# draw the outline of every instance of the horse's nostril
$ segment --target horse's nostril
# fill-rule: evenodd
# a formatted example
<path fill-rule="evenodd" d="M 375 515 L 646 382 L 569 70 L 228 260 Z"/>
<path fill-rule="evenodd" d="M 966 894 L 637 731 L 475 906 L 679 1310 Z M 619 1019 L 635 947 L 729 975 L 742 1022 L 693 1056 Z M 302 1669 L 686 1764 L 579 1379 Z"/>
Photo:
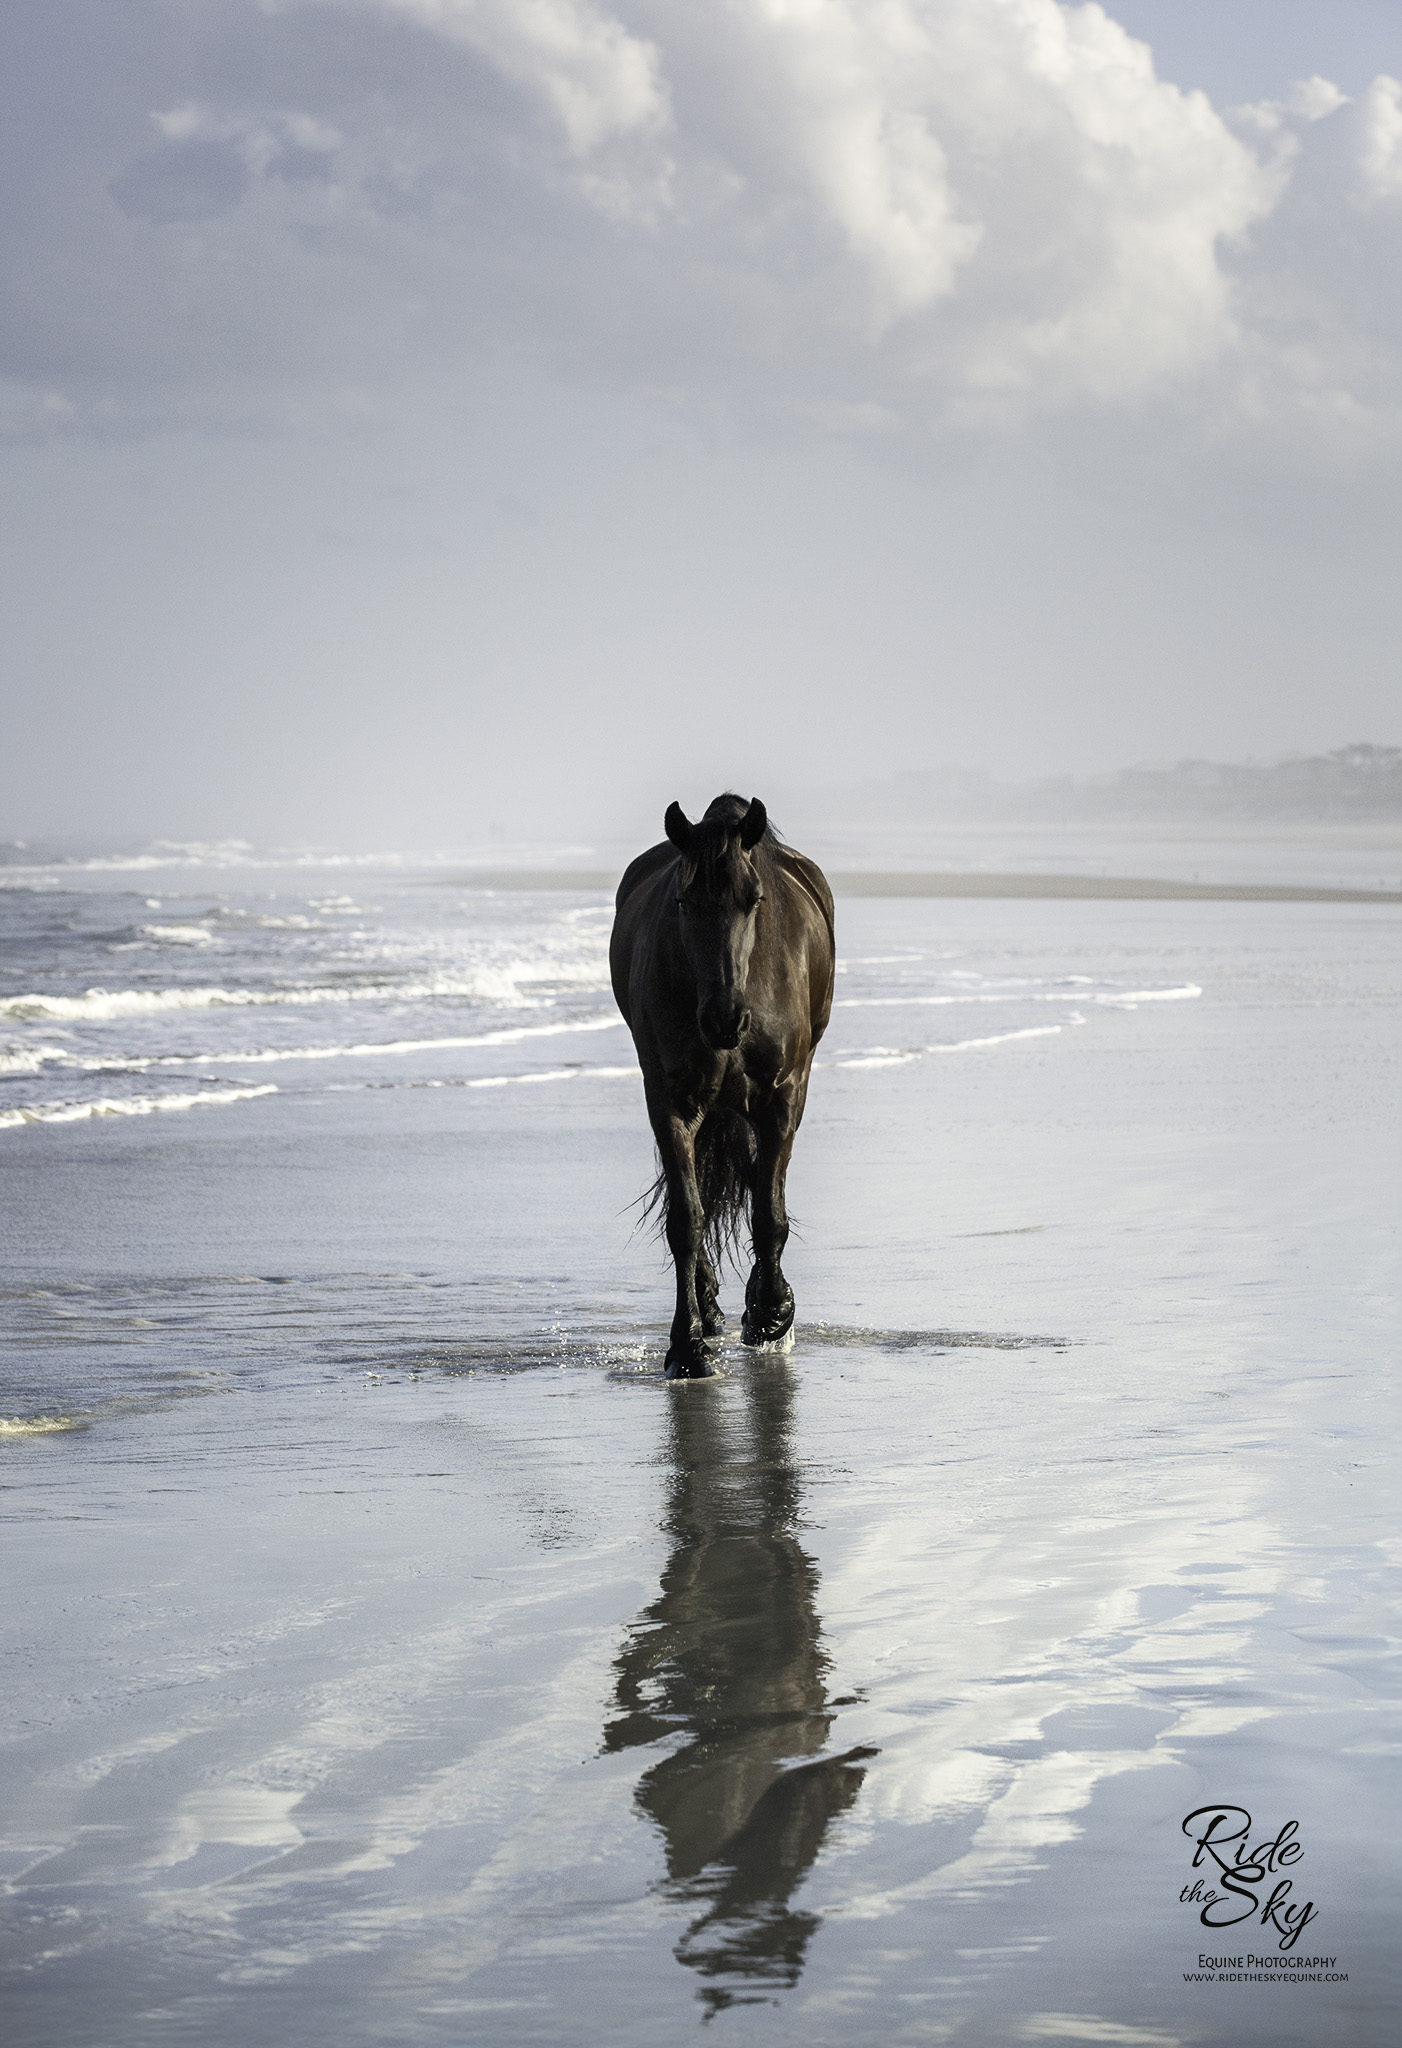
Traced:
<path fill-rule="evenodd" d="M 739 1019 L 737 1036 L 743 1036 L 750 1026 L 751 1016 L 749 1010 L 744 1010 Z"/>

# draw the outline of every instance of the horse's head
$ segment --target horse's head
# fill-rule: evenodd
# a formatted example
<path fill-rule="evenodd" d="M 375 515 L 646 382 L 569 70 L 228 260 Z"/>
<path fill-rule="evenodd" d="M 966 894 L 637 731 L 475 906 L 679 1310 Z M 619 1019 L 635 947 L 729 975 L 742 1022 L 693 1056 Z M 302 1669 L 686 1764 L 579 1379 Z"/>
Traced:
<path fill-rule="evenodd" d="M 691 824 L 675 801 L 664 816 L 667 836 L 678 850 L 677 899 L 682 944 L 698 988 L 697 1025 L 704 1044 L 714 1052 L 735 1049 L 750 1021 L 746 994 L 758 912 L 765 890 L 752 856 L 767 828 L 765 804 L 728 795 L 715 799 L 699 824 Z"/>

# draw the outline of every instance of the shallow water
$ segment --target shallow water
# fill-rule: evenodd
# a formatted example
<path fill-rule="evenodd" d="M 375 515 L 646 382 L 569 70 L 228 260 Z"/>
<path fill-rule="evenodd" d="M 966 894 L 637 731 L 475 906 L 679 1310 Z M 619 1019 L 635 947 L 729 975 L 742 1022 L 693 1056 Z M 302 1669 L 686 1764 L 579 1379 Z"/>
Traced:
<path fill-rule="evenodd" d="M 714 1382 L 665 1385 L 666 1272 L 629 1210 L 650 1169 L 641 1101 L 601 983 L 602 898 L 504 898 L 379 876 L 345 922 L 298 895 L 229 895 L 208 897 L 21 901 L 29 950 L 5 994 L 16 1120 L 0 1134 L 10 1252 L 1 1504 L 9 1554 L 5 2004 L 27 2044 L 676 2041 L 696 2029 L 768 2042 L 1383 2043 L 1395 2012 L 1396 1727 L 1386 1592 L 1395 1411 L 1396 913 L 1343 906 L 864 902 L 839 906 L 845 975 L 793 1171 L 798 1340 L 787 1356 L 726 1351 Z M 1256 1838 L 1299 1822 L 1294 1896 L 1316 1907 L 1294 1955 L 1337 1956 L 1332 1982 L 1200 1982 L 1199 1955 L 1248 1952 L 1198 1924 L 1183 1817 L 1208 1800 L 1249 1808 Z M 185 1058 L 210 1093 L 266 1071 L 276 1094 L 130 1115 L 91 1106 L 167 1094 Z M 217 988 L 270 1000 L 99 1004 L 107 997 Z M 132 939 L 142 919 L 212 939 Z"/>

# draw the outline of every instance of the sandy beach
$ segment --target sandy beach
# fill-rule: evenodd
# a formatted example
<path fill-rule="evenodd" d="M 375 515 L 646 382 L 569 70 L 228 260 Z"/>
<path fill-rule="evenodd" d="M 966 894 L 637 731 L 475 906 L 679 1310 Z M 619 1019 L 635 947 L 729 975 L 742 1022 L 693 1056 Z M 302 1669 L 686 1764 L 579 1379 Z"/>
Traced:
<path fill-rule="evenodd" d="M 0 2048 L 1390 2048 L 1402 2036 L 1398 1632 L 1402 1163 L 1402 0 L 10 0 L 0 29 L 0 1322 Z M 729 1224 L 753 1200 L 734 1269 L 716 1275 Z"/>
<path fill-rule="evenodd" d="M 671 2043 L 695 2037 L 782 2043 L 1383 2044 L 1395 2014 L 1396 1725 L 1385 1675 L 1395 1407 L 1396 910 L 1348 903 L 854 899 L 840 906 L 844 976 L 791 1177 L 799 1339 L 786 1357 L 727 1350 L 715 1382 L 662 1382 L 668 1278 L 656 1243 L 629 1234 L 650 1151 L 628 1047 L 560 932 L 606 932 L 605 900 L 550 893 L 466 902 L 458 929 L 553 953 L 551 1010 L 442 993 L 336 1011 L 342 1057 L 327 1056 L 329 1005 L 18 1021 L 64 1055 L 27 1087 L 76 1090 L 85 1032 L 238 1029 L 192 1067 L 206 1096 L 273 1075 L 269 1093 L 162 1114 L 74 1113 L 1 1131 L 10 1266 L 6 1414 L 6 2010 L 23 2048 L 146 2048 L 149 2043 Z M 1210 1800 L 1245 1808 L 1263 1838 L 1296 1822 L 1295 1892 L 1314 1912 L 1292 1949 L 1270 1925 L 1211 1935 L 1200 1925 L 1184 1818 Z M 186 1040 L 123 1037 L 129 1072 L 82 1086 L 168 1092 Z M 132 912 L 168 929 L 241 930 L 225 878 L 224 907 Z M 440 1014 L 447 1001 L 482 1009 L 476 1036 Z M 424 987 L 422 932 L 402 986 Z M 187 987 L 217 981 L 206 946 Z M 166 981 L 177 942 L 149 941 Z"/>

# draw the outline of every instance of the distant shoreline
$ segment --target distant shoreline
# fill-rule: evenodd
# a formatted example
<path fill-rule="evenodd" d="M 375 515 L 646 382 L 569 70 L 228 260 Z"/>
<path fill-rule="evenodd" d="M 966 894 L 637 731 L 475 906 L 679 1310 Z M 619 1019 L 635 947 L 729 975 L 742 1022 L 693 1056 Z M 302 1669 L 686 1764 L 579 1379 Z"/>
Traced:
<path fill-rule="evenodd" d="M 1125 877 L 969 872 L 892 872 L 832 871 L 828 877 L 836 896 L 884 898 L 989 898 L 1022 899 L 1336 903 L 1402 905 L 1402 891 L 1262 883 L 1218 883 Z M 461 871 L 432 878 L 439 885 L 507 891 L 614 891 L 620 878 L 615 871 L 482 871 Z"/>

